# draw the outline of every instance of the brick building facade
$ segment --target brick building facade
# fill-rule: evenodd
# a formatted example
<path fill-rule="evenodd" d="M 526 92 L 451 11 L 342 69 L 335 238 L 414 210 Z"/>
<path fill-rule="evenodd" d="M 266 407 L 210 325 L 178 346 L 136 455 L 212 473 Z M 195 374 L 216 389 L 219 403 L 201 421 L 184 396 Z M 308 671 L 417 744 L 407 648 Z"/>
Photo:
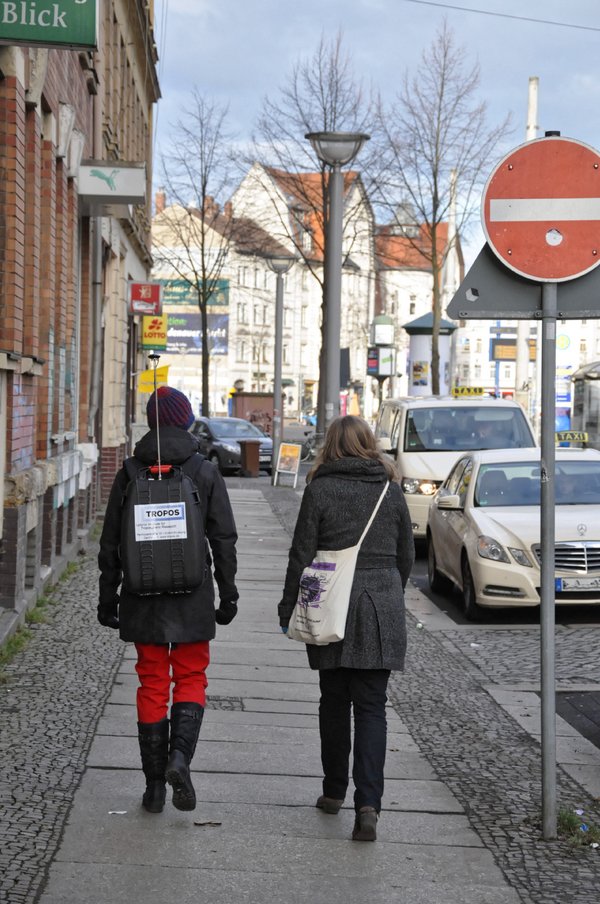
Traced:
<path fill-rule="evenodd" d="M 0 637 L 18 624 L 47 581 L 55 581 L 67 561 L 74 555 L 96 515 L 96 507 L 126 450 L 127 429 L 134 407 L 128 376 L 138 367 L 136 328 L 126 311 L 127 279 L 146 279 L 150 270 L 149 209 L 151 170 L 152 108 L 159 95 L 151 6 L 141 0 L 109 0 L 101 5 L 98 48 L 94 52 L 9 46 L 0 47 L 0 469 L 5 476 L 0 491 Z M 129 165 L 146 164 L 146 201 L 134 207 L 112 205 L 81 190 L 81 175 L 84 164 L 116 163 L 126 172 Z"/>

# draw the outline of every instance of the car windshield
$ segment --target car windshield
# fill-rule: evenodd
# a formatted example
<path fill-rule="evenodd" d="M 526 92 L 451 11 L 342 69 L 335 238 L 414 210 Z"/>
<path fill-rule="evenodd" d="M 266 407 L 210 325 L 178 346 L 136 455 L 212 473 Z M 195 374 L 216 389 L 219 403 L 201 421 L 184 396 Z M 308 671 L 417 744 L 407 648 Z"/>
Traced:
<path fill-rule="evenodd" d="M 476 506 L 523 506 L 540 504 L 540 461 L 529 462 L 493 463 L 480 466 L 475 486 L 474 501 Z M 555 475 L 556 505 L 600 505 L 600 461 L 574 461 L 564 460 L 556 462 Z"/>
<path fill-rule="evenodd" d="M 249 422 L 243 420 L 227 419 L 216 421 L 211 421 L 210 426 L 217 437 L 221 439 L 228 438 L 260 438 L 264 436 L 259 429 Z"/>
<path fill-rule="evenodd" d="M 509 408 L 488 406 L 414 408 L 407 413 L 404 452 L 441 452 L 501 448 L 527 448 L 535 445 L 531 432 L 524 414 L 519 408 Z"/>

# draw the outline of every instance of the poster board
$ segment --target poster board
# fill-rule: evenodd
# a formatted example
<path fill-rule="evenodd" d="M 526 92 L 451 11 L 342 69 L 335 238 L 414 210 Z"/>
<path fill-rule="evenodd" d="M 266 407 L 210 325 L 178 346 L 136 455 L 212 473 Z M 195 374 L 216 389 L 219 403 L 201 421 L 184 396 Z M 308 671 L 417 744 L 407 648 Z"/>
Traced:
<path fill-rule="evenodd" d="M 282 442 L 279 447 L 273 485 L 278 485 L 281 474 L 293 478 L 293 488 L 296 488 L 299 470 L 302 445 L 293 443 Z"/>

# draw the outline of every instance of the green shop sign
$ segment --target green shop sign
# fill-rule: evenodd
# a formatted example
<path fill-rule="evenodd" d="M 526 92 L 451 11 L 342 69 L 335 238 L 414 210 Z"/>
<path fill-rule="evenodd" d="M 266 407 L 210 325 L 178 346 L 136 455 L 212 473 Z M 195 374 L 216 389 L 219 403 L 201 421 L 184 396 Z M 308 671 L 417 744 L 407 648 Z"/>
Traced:
<path fill-rule="evenodd" d="M 184 279 L 164 279 L 158 281 L 162 284 L 163 290 L 163 305 L 188 304 L 192 304 L 197 306 L 198 302 L 197 294 L 194 286 Z M 208 306 L 227 306 L 229 302 L 229 279 L 219 279 L 214 281 L 213 291 L 208 302 Z"/>
<path fill-rule="evenodd" d="M 0 43 L 32 45 L 61 48 L 92 49 L 97 48 L 97 25 L 99 0 L 0 0 Z"/>

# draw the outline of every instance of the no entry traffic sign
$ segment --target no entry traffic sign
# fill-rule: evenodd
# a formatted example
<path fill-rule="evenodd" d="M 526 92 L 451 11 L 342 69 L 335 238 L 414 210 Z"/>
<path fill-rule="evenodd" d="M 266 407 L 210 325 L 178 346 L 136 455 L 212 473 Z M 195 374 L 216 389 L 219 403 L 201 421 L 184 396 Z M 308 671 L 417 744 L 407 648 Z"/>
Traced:
<path fill-rule="evenodd" d="M 528 142 L 514 150 L 504 158 L 492 173 L 485 187 L 482 204 L 482 225 L 490 247 L 505 265 L 520 275 L 539 282 L 558 282 L 574 279 L 590 271 L 600 263 L 600 156 L 596 150 L 580 142 L 567 138 L 551 136 Z"/>

